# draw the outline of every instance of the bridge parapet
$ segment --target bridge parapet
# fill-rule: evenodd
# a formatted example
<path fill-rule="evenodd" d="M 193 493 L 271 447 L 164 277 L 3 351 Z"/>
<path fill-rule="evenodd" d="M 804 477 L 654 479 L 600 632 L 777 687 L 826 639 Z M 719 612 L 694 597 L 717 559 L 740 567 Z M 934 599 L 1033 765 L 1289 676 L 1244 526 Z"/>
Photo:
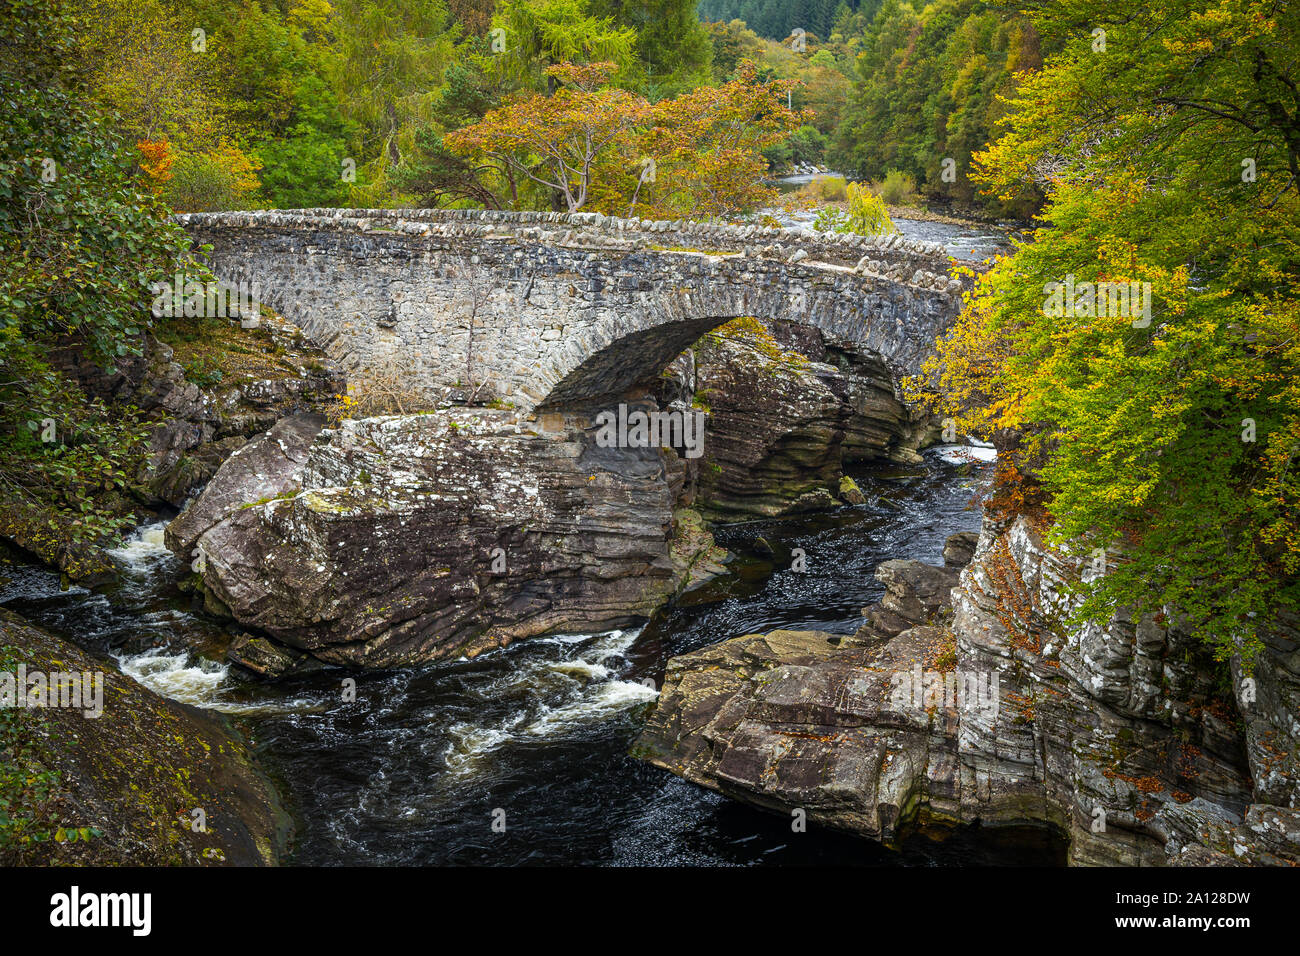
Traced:
<path fill-rule="evenodd" d="M 621 251 L 648 249 L 709 254 L 739 254 L 754 258 L 852 267 L 857 272 L 923 288 L 958 291 L 962 285 L 950 275 L 953 262 L 940 243 L 909 240 L 899 236 L 866 236 L 810 230 L 678 220 L 625 219 L 594 213 L 517 212 L 494 210 L 384 209 L 311 208 L 307 209 L 184 214 L 175 218 L 193 232 L 226 229 L 310 230 L 365 233 L 386 231 L 433 238 L 531 241 L 549 245 Z"/>

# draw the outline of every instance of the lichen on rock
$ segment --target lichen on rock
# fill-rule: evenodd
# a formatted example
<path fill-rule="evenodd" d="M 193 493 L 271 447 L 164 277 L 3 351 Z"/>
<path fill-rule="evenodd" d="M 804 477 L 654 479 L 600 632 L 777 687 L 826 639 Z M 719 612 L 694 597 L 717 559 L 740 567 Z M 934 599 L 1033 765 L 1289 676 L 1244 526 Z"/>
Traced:
<path fill-rule="evenodd" d="M 909 830 L 938 822 L 1048 828 L 1067 838 L 1071 863 L 1117 865 L 1300 864 L 1300 780 L 1293 760 L 1300 713 L 1296 634 L 1276 635 L 1259 661 L 1249 702 L 1224 698 L 1210 664 L 1175 626 L 1119 616 L 1104 627 L 1071 624 L 1068 582 L 1081 565 L 1046 546 L 1029 521 L 1023 518 L 1002 524 L 987 520 L 976 545 L 969 534 L 949 538 L 943 568 L 902 561 L 884 562 L 876 572 L 887 592 L 853 638 L 806 632 L 739 636 L 670 661 L 663 693 L 633 752 L 663 768 L 739 799 L 772 809 L 804 808 L 811 819 L 892 844 Z M 997 683 L 994 700 L 943 696 L 947 671 L 954 687 Z M 897 693 L 911 671 L 925 696 Z"/>
<path fill-rule="evenodd" d="M 508 409 L 444 408 L 430 414 L 349 420 L 319 433 L 301 465 L 282 455 L 275 466 L 302 491 L 244 508 L 226 508 L 196 540 L 204 556 L 203 588 L 244 626 L 325 662 L 366 667 L 395 666 L 476 653 L 533 635 L 558 631 L 585 632 L 629 624 L 644 618 L 682 587 L 714 572 L 720 556 L 705 528 L 684 511 L 673 525 L 674 475 L 660 448 L 601 448 L 594 440 L 590 415 L 568 415 L 554 433 L 544 433 Z M 270 486 L 232 468 L 204 493 L 228 502 Z"/>

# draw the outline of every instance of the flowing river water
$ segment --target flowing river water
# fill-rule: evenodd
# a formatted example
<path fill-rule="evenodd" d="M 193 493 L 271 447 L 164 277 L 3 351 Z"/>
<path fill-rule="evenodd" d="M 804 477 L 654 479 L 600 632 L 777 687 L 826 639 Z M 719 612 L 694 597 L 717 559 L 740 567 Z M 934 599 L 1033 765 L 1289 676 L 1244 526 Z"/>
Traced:
<path fill-rule="evenodd" d="M 947 463 L 940 451 L 930 451 L 923 466 L 857 472 L 868 503 L 820 513 L 720 527 L 717 540 L 740 556 L 735 571 L 665 609 L 641 629 L 536 638 L 467 660 L 357 676 L 357 701 L 343 702 L 340 671 L 330 670 L 272 685 L 242 681 L 218 661 L 229 636 L 221 625 L 197 612 L 174 585 L 179 561 L 162 546 L 162 523 L 148 524 L 114 554 L 125 568 L 121 582 L 107 591 L 60 590 L 56 573 L 19 559 L 1 568 L 0 604 L 119 663 L 125 672 L 162 695 L 226 713 L 250 733 L 298 826 L 291 862 L 302 864 L 839 864 L 896 865 L 1045 863 L 1057 860 L 1058 848 L 1030 834 L 960 831 L 941 843 L 918 835 L 897 852 L 813 826 L 807 833 L 792 834 L 788 819 L 730 801 L 627 756 L 651 702 L 669 657 L 733 636 L 782 628 L 812 628 L 850 634 L 861 623 L 861 609 L 882 595 L 871 572 L 883 560 L 904 557 L 940 563 L 943 540 L 953 532 L 978 528 L 978 511 L 970 506 L 990 466 Z M 773 564 L 754 558 L 751 545 L 760 535 L 774 548 Z M 795 546 L 806 551 L 807 571 L 790 571 L 788 557 Z M 506 833 L 492 831 L 493 811 L 506 810 Z"/>
<path fill-rule="evenodd" d="M 940 842 L 919 834 L 897 851 L 811 825 L 805 833 L 792 833 L 789 821 L 717 795 L 628 756 L 670 657 L 737 635 L 790 627 L 852 633 L 861 624 L 861 610 L 882 596 L 872 571 L 884 560 L 907 557 L 940 564 L 945 537 L 980 525 L 973 501 L 991 466 L 950 449 L 931 449 L 922 466 L 855 471 L 868 503 L 817 513 L 716 528 L 717 542 L 739 556 L 730 573 L 666 608 L 642 627 L 599 634 L 538 637 L 475 658 L 384 672 L 356 674 L 356 701 L 343 700 L 341 670 L 327 670 L 272 685 L 241 680 L 220 662 L 231 634 L 174 587 L 180 565 L 162 544 L 163 521 L 144 526 L 114 554 L 124 569 L 120 582 L 107 590 L 60 589 L 57 574 L 12 554 L 0 566 L 0 604 L 96 653 L 114 658 L 125 673 L 166 697 L 225 713 L 249 734 L 297 824 L 289 862 L 308 865 L 561 864 L 650 865 L 853 864 L 878 866 L 1060 863 L 1061 847 L 1034 833 L 962 829 Z M 798 546 L 807 554 L 807 571 L 789 571 L 789 554 Z M 776 555 L 765 563 L 752 550 L 761 535 Z M 505 833 L 491 825 L 505 811 Z"/>

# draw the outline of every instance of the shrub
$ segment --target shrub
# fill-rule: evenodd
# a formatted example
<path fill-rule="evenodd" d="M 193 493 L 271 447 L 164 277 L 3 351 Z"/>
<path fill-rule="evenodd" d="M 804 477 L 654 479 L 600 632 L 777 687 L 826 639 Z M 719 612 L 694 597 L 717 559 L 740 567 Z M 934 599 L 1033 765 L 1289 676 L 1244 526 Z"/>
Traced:
<path fill-rule="evenodd" d="M 34 521 L 46 526 L 42 539 L 98 538 L 112 533 L 121 523 L 120 493 L 131 481 L 145 431 L 130 411 L 93 400 L 50 361 L 54 346 L 68 346 L 111 372 L 120 358 L 137 352 L 150 325 L 148 284 L 175 274 L 190 243 L 150 193 L 140 191 L 135 175 L 140 154 L 112 133 L 116 125 L 86 105 L 73 42 L 76 27 L 66 5 L 55 0 L 0 0 L 0 135 L 0 518 L 35 537 Z M 154 169 L 163 172 L 163 152 L 155 147 Z"/>
<path fill-rule="evenodd" d="M 825 176 L 812 181 L 812 185 L 820 199 L 824 202 L 844 202 L 848 197 L 847 183 L 843 176 Z"/>
<path fill-rule="evenodd" d="M 863 184 L 854 183 L 847 186 L 848 202 L 848 231 L 869 235 L 876 234 L 892 234 L 898 231 L 891 218 L 883 200 Z"/>
<path fill-rule="evenodd" d="M 251 196 L 260 186 L 256 171 L 262 167 L 260 161 L 247 155 L 228 142 L 217 149 L 206 153 L 181 155 L 174 160 L 171 178 L 163 187 L 162 196 L 175 210 L 183 212 L 201 212 L 248 208 L 252 205 Z"/>
<path fill-rule="evenodd" d="M 846 185 L 847 209 L 829 206 L 820 209 L 814 222 L 814 229 L 824 232 L 851 233 L 866 235 L 893 234 L 898 231 L 881 199 L 871 192 L 869 187 L 855 183 Z"/>
<path fill-rule="evenodd" d="M 847 198 L 847 183 L 843 176 L 823 176 L 811 180 L 800 188 L 794 195 L 795 203 L 806 206 L 832 202 L 844 202 Z"/>
<path fill-rule="evenodd" d="M 411 368 L 394 360 L 385 360 L 373 363 L 350 380 L 347 396 L 338 396 L 338 401 L 329 409 L 328 416 L 333 423 L 349 418 L 361 418 L 399 414 L 408 414 L 432 408 L 436 401 L 428 392 L 413 384 L 414 379 Z"/>
<path fill-rule="evenodd" d="M 893 206 L 906 206 L 915 205 L 918 199 L 915 179 L 909 174 L 896 170 L 891 170 L 886 173 L 884 179 L 874 184 L 873 189 L 886 204 Z"/>

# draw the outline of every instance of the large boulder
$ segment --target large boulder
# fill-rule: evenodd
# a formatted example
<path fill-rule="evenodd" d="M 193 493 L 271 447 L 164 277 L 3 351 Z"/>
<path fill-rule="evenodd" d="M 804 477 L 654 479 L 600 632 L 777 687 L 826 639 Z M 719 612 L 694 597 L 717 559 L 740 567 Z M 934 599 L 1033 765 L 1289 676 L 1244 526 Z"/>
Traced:
<path fill-rule="evenodd" d="M 141 336 L 139 354 L 122 357 L 111 372 L 100 366 L 81 341 L 70 337 L 50 349 L 50 363 L 87 394 L 117 409 L 133 408 L 148 429 L 145 445 L 134 461 L 127 488 L 95 492 L 92 503 L 102 513 L 139 518 L 145 509 L 178 508 L 215 473 L 222 463 L 251 437 L 264 432 L 285 416 L 320 412 L 346 388 L 342 375 L 322 362 L 322 353 L 306 342 L 294 326 L 268 313 L 257 331 L 216 324 L 208 329 L 223 340 L 177 346 L 209 357 L 226 368 L 208 368 L 194 359 L 183 365 L 176 350 L 149 335 Z M 107 583 L 119 570 L 100 542 L 83 539 L 84 529 L 75 515 L 34 501 L 21 492 L 0 494 L 0 535 L 85 586 Z"/>
<path fill-rule="evenodd" d="M 941 665 L 953 646 L 950 632 L 931 624 L 947 610 L 959 572 L 908 560 L 882 563 L 876 575 L 887 591 L 882 603 L 863 610 L 869 621 L 853 636 L 812 631 L 783 631 L 738 637 L 669 660 L 663 692 L 632 753 L 699 784 L 769 809 L 804 810 L 810 819 L 893 845 L 919 821 L 949 822 L 958 816 L 957 714 L 954 708 L 931 708 L 923 695 L 894 694 L 893 675 Z"/>
<path fill-rule="evenodd" d="M 286 417 L 275 424 L 268 432 L 247 442 L 226 459 L 203 491 L 166 529 L 165 540 L 169 548 L 182 555 L 190 555 L 196 541 L 204 532 L 236 510 L 251 502 L 262 502 L 294 493 L 301 489 L 301 473 L 313 441 L 327 421 L 322 414 L 307 412 Z"/>
<path fill-rule="evenodd" d="M 1165 620 L 1119 616 L 1102 626 L 1068 624 L 1081 563 L 1047 547 L 1033 525 L 1023 517 L 1003 526 L 987 521 L 971 556 L 969 537 L 949 539 L 944 568 L 888 561 L 877 572 L 887 592 L 854 637 L 807 634 L 739 637 L 669 661 L 663 694 L 633 752 L 696 782 L 765 808 L 806 810 L 810 818 L 891 843 L 907 828 L 934 821 L 1046 827 L 1068 838 L 1071 863 L 1118 865 L 1300 864 L 1300 824 L 1294 756 L 1299 735 L 1295 634 L 1274 635 L 1256 665 L 1245 702 L 1222 695 L 1209 654 Z M 955 564 L 970 555 L 958 579 Z"/>
<path fill-rule="evenodd" d="M 893 845 L 916 822 L 919 808 L 934 816 L 952 815 L 956 806 L 942 807 L 935 768 L 947 768 L 947 789 L 956 791 L 956 719 L 943 709 L 933 716 L 911 700 L 894 702 L 890 693 L 890 675 L 922 659 L 941 637 L 934 628 L 915 628 L 886 644 L 864 647 L 833 633 L 780 631 L 737 638 L 670 660 L 660 701 L 632 753 L 692 781 L 752 804 L 780 811 L 804 810 L 809 819 Z"/>
<path fill-rule="evenodd" d="M 632 623 L 647 616 L 687 581 L 697 581 L 716 567 L 719 556 L 700 522 L 673 516 L 673 485 L 660 448 L 600 448 L 587 415 L 558 416 L 544 430 L 506 410 L 447 409 L 422 415 L 345 421 L 320 433 L 300 468 L 286 456 L 276 462 L 288 491 L 229 507 L 235 498 L 268 489 L 239 467 L 204 492 L 223 504 L 204 513 L 221 517 L 197 537 L 204 564 L 203 583 L 211 607 L 223 609 L 246 627 L 329 663 L 381 668 L 470 654 L 539 633 L 593 631 Z"/>

